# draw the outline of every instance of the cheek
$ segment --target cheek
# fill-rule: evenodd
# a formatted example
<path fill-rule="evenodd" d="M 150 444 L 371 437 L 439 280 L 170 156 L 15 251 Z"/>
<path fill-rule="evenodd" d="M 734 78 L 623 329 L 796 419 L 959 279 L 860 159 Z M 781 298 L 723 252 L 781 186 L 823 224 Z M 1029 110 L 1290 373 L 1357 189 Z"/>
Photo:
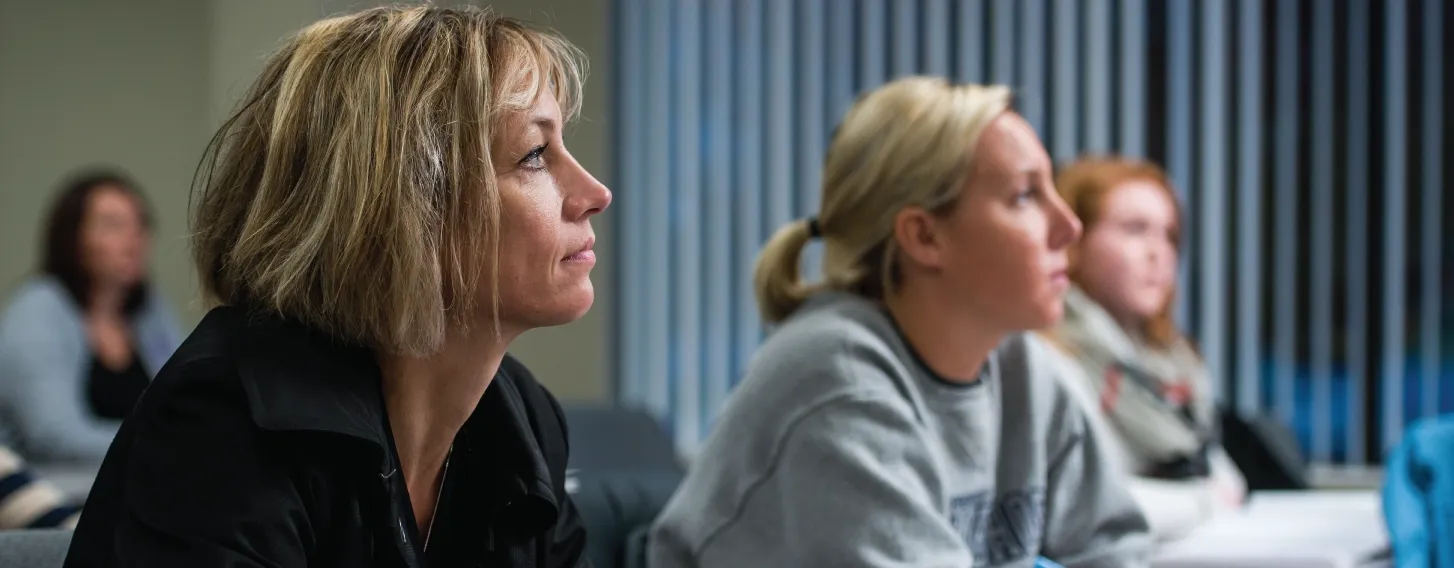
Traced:
<path fill-rule="evenodd" d="M 548 236 L 553 238 L 554 221 L 560 216 L 560 204 L 553 186 L 536 182 L 501 187 L 501 232 L 502 242 L 516 246 L 523 250 L 536 250 L 541 240 Z"/>
<path fill-rule="evenodd" d="M 1179 264 L 1179 253 L 1174 245 L 1167 244 L 1163 246 L 1165 251 L 1162 257 L 1162 261 L 1157 267 L 1159 273 L 1166 281 L 1174 284 Z"/>
<path fill-rule="evenodd" d="M 520 283 L 522 293 L 548 285 L 558 263 L 560 254 L 558 210 L 550 211 L 550 204 L 539 200 L 524 200 L 520 202 L 503 204 L 500 240 L 500 267 L 502 279 L 508 277 L 507 281 Z"/>
<path fill-rule="evenodd" d="M 1126 244 L 1117 242 L 1113 239 L 1092 237 L 1083 242 L 1077 269 L 1085 287 L 1111 292 L 1124 290 L 1126 283 L 1135 279 L 1140 267 L 1133 260 Z"/>
<path fill-rule="evenodd" d="M 961 236 L 961 260 L 958 267 L 959 280 L 967 289 L 984 289 L 992 297 L 1001 298 L 1034 295 L 1048 282 L 1045 270 L 1047 252 L 1043 237 L 1030 227 L 1011 224 L 980 223 L 977 227 L 973 225 Z"/>
<path fill-rule="evenodd" d="M 1149 317 L 1157 312 L 1165 301 L 1169 288 L 1159 282 L 1154 273 L 1161 270 L 1143 255 L 1136 255 L 1134 248 L 1123 244 L 1119 246 L 1098 252 L 1087 250 L 1087 256 L 1082 261 L 1080 276 L 1085 290 L 1113 312 L 1133 315 L 1139 317 Z"/>
<path fill-rule="evenodd" d="M 1007 271 L 1035 278 L 1037 282 L 1048 275 L 1046 271 L 1050 253 L 1046 231 L 1045 218 L 1038 216 L 1033 216 L 1022 223 L 1010 224 L 999 231 L 1001 236 L 998 240 L 1002 245 L 995 248 L 1002 251 L 1000 265 Z"/>
<path fill-rule="evenodd" d="M 116 251 L 120 249 L 117 242 L 113 239 L 106 238 L 93 230 L 84 232 L 80 241 L 81 256 L 88 264 L 95 265 L 99 263 L 103 263 L 116 256 Z"/>
<path fill-rule="evenodd" d="M 502 230 L 500 247 L 502 276 L 507 270 L 513 280 L 521 282 L 528 286 L 539 285 L 539 281 L 549 276 L 548 270 L 553 263 L 548 262 L 551 258 L 554 245 L 554 236 L 540 219 L 530 218 L 509 224 L 509 228 Z"/>

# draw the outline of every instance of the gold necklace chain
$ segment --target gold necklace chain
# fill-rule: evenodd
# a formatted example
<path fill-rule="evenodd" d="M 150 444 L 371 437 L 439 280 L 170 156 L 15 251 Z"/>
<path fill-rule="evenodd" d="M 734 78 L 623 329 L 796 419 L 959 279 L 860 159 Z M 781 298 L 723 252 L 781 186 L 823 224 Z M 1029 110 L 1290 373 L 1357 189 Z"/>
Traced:
<path fill-rule="evenodd" d="M 452 455 L 453 445 L 451 444 L 442 467 L 435 501 L 432 507 L 429 525 L 425 532 L 425 537 L 423 546 L 423 550 L 427 552 L 433 530 L 437 522 L 437 515 L 444 485 Z"/>

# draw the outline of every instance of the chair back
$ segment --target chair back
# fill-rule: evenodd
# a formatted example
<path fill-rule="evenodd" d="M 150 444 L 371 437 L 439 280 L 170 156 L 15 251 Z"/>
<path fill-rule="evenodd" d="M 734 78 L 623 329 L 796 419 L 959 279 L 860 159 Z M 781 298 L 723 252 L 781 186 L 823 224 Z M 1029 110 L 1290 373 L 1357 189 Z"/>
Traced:
<path fill-rule="evenodd" d="M 71 541 L 71 531 L 64 529 L 23 529 L 0 531 L 0 568 L 62 568 Z"/>

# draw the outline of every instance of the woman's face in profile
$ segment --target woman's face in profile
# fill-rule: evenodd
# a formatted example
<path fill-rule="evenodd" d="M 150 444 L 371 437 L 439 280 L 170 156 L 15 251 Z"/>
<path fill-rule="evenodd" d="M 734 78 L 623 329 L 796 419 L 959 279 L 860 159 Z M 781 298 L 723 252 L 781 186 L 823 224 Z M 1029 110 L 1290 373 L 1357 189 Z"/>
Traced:
<path fill-rule="evenodd" d="M 1031 126 L 1015 113 L 1006 113 L 995 119 L 980 136 L 970 177 L 944 228 L 949 235 L 943 270 L 956 287 L 963 290 L 973 312 L 1008 330 L 1038 329 L 1055 323 L 1063 312 L 1063 296 L 1067 289 L 1067 248 L 1079 238 L 1080 224 L 1053 187 L 1050 159 Z"/>
<path fill-rule="evenodd" d="M 1099 220 L 1088 231 L 1080 247 L 1078 262 L 1078 279 L 1087 293 L 1122 322 L 1143 321 L 1158 314 L 1170 299 L 1175 284 L 1178 255 L 1176 246 L 1177 216 L 1176 205 L 1165 188 L 1150 180 L 1125 181 L 1105 195 Z"/>
<path fill-rule="evenodd" d="M 123 287 L 137 284 L 144 278 L 149 258 L 150 234 L 140 205 L 132 194 L 118 187 L 108 185 L 95 188 L 89 196 L 79 234 L 81 261 L 89 276 L 99 285 Z"/>
<path fill-rule="evenodd" d="M 499 278 L 500 321 L 506 326 L 524 329 L 564 324 L 582 317 L 593 303 L 594 291 L 589 276 L 595 261 L 595 236 L 589 219 L 607 208 L 612 200 L 612 193 L 577 162 L 562 143 L 563 120 L 557 100 L 545 92 L 532 107 L 505 117 L 492 151 L 501 203 Z M 482 299 L 482 305 L 490 305 L 488 299 Z"/>

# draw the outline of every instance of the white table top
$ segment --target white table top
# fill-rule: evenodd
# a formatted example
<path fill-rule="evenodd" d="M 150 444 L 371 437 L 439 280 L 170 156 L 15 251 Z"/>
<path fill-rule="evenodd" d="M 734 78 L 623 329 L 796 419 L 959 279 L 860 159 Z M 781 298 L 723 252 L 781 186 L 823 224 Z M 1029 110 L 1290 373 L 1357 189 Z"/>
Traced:
<path fill-rule="evenodd" d="M 1384 522 L 1378 492 L 1364 491 L 1265 492 L 1255 494 L 1243 510 L 1216 518 L 1184 539 L 1164 545 L 1153 561 L 1153 568 L 1362 568 L 1380 565 L 1389 549 L 1389 539 Z"/>

